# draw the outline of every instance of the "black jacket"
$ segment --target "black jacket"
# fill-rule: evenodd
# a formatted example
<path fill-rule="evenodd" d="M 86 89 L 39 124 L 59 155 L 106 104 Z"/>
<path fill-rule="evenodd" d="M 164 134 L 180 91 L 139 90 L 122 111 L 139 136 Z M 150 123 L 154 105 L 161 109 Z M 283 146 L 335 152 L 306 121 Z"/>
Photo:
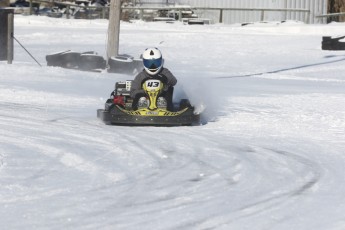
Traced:
<path fill-rule="evenodd" d="M 139 94 L 144 94 L 144 90 L 142 88 L 142 83 L 148 79 L 158 79 L 163 82 L 163 83 L 166 87 L 164 88 L 167 89 L 173 86 L 177 83 L 177 80 L 175 76 L 166 68 L 162 68 L 160 72 L 155 75 L 150 75 L 144 70 L 138 74 L 132 82 L 130 95 L 133 99 L 134 98 Z"/>

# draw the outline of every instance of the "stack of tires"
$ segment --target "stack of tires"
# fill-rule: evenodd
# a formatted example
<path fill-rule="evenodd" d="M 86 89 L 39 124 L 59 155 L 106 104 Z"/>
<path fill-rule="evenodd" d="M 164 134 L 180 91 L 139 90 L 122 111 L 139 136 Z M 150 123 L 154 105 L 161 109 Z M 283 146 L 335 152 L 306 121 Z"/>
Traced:
<path fill-rule="evenodd" d="M 120 55 L 115 57 L 111 57 L 108 61 L 108 72 L 111 73 L 118 73 L 132 75 L 137 73 L 143 69 L 142 59 L 135 59 L 131 56 L 127 55 Z"/>
<path fill-rule="evenodd" d="M 46 56 L 47 65 L 50 66 L 55 66 L 72 69 L 76 69 L 88 71 L 97 71 L 102 70 L 106 68 L 106 63 L 105 59 L 101 56 L 97 55 L 97 53 L 92 51 L 86 52 L 81 53 L 68 50 L 69 51 L 65 51 L 52 54 Z"/>
<path fill-rule="evenodd" d="M 115 73 L 133 75 L 139 72 L 143 69 L 142 59 L 135 59 L 131 56 L 127 55 L 119 55 L 115 57 L 111 57 L 108 61 L 108 67 L 105 59 L 101 56 L 97 55 L 97 53 L 92 51 L 80 53 L 74 51 L 69 50 L 65 51 L 52 54 L 46 56 L 47 66 L 54 66 L 72 69 L 75 69 L 87 71 L 95 71 L 99 72 L 106 69 L 110 73 Z"/>

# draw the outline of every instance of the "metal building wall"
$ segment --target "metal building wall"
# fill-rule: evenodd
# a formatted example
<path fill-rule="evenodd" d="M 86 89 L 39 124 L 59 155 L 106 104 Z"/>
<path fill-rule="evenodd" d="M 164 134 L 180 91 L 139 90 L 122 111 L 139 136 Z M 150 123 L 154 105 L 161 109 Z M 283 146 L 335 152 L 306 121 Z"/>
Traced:
<path fill-rule="evenodd" d="M 206 7 L 251 8 L 288 8 L 309 9 L 311 12 L 309 16 L 302 12 L 265 12 L 264 16 L 264 20 L 268 21 L 297 20 L 312 23 L 326 23 L 326 19 L 315 18 L 315 16 L 327 13 L 327 0 L 168 0 L 169 3 L 175 2 L 177 4 L 190 5 L 196 7 Z M 255 11 L 223 11 L 223 22 L 227 24 L 261 21 L 261 12 Z M 211 18 L 214 22 L 218 22 L 219 18 L 219 11 L 198 11 L 197 13 L 202 17 Z M 163 4 L 167 2 L 167 0 L 136 0 L 143 2 L 153 2 L 157 3 L 160 2 Z"/>

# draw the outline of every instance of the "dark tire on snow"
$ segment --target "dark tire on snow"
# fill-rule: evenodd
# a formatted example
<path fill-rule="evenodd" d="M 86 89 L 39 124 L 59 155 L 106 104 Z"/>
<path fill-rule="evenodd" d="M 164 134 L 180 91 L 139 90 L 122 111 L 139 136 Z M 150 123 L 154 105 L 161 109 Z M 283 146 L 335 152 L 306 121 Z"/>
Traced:
<path fill-rule="evenodd" d="M 88 53 L 80 55 L 79 62 L 79 69 L 84 70 L 104 69 L 105 69 L 106 65 L 106 63 L 105 59 L 101 56 L 100 56 L 93 54 L 89 54 Z"/>
<path fill-rule="evenodd" d="M 101 56 L 98 56 L 96 52 L 93 51 L 89 51 L 81 53 L 68 50 L 68 51 L 61 52 L 53 54 L 47 55 L 46 54 L 47 65 L 50 66 L 55 66 L 72 69 L 77 69 L 89 71 L 94 70 L 101 69 L 105 69 L 106 67 L 106 63 L 105 59 Z"/>
<path fill-rule="evenodd" d="M 77 52 L 69 52 L 61 55 L 63 56 L 61 57 L 63 61 L 62 63 L 62 67 L 67 68 L 78 68 L 79 61 L 80 57 L 81 54 Z"/>
<path fill-rule="evenodd" d="M 143 68 L 142 64 L 142 60 L 137 60 L 132 57 L 128 55 L 121 55 L 119 56 L 110 58 L 108 61 L 109 69 L 108 67 L 108 72 L 111 73 L 134 74 L 142 70 Z"/>
<path fill-rule="evenodd" d="M 61 66 L 62 64 L 62 55 L 68 52 L 70 52 L 70 50 L 68 50 L 66 51 L 60 52 L 48 55 L 46 55 L 46 59 L 48 67 L 49 66 Z"/>
<path fill-rule="evenodd" d="M 81 54 L 77 52 L 65 51 L 63 52 L 61 52 L 49 55 L 46 55 L 47 65 L 50 66 L 57 66 L 67 68 L 77 68 L 78 66 L 79 59 L 80 55 Z"/>
<path fill-rule="evenodd" d="M 85 51 L 87 52 L 82 52 L 81 55 L 88 54 L 97 55 L 97 52 L 93 51 Z"/>
<path fill-rule="evenodd" d="M 113 73 L 129 73 L 132 68 L 132 66 L 133 58 L 129 56 L 116 56 L 118 57 L 113 57 L 108 60 L 108 66 L 109 64 L 108 72 Z"/>

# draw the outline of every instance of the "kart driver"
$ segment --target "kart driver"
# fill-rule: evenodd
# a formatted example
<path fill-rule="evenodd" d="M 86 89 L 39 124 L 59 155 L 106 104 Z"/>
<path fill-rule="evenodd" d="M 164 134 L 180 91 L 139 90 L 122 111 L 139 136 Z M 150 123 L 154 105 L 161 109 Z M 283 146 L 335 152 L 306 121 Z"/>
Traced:
<path fill-rule="evenodd" d="M 164 88 L 161 96 L 165 97 L 167 101 L 167 109 L 171 111 L 173 107 L 172 99 L 173 91 L 173 87 L 177 82 L 176 78 L 168 69 L 163 67 L 163 60 L 162 55 L 159 49 L 155 48 L 147 48 L 142 54 L 144 68 L 143 71 L 138 74 L 133 81 L 131 86 L 131 90 L 130 94 L 133 99 L 133 109 L 137 109 L 139 98 L 147 96 L 142 88 L 142 84 L 149 79 L 158 79 L 164 84 Z"/>

